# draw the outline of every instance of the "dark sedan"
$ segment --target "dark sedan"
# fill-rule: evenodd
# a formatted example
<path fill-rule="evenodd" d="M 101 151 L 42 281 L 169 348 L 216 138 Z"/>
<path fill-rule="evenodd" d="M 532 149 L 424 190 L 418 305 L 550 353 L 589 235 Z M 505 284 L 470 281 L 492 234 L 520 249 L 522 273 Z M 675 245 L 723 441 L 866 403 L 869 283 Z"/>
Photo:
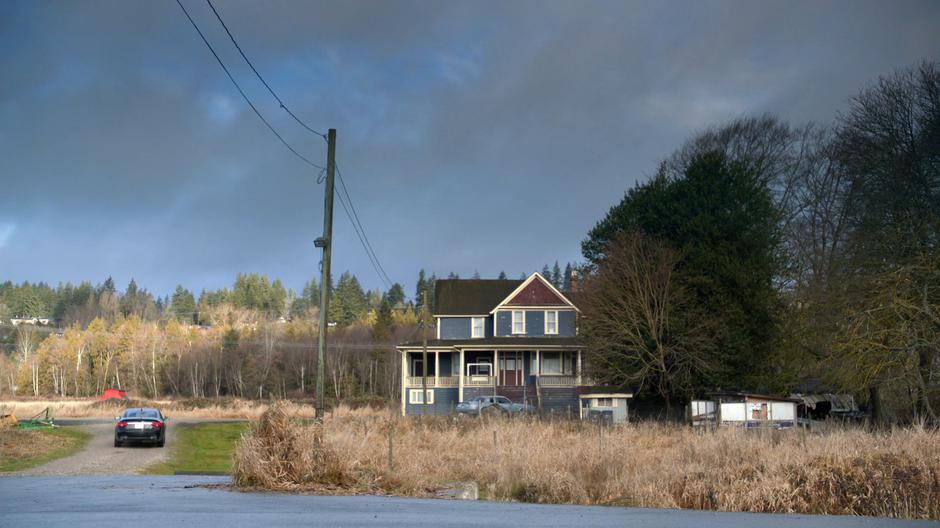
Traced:
<path fill-rule="evenodd" d="M 158 408 L 131 408 L 124 411 L 122 416 L 116 418 L 117 422 L 115 426 L 114 447 L 120 447 L 128 443 L 147 443 L 161 447 L 165 446 L 166 432 L 166 418 Z"/>

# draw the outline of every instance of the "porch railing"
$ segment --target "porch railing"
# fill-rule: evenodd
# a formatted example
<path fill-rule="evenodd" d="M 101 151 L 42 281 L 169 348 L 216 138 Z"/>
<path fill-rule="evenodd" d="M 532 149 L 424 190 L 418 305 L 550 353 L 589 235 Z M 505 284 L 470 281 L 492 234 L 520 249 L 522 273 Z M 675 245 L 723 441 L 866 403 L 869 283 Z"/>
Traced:
<path fill-rule="evenodd" d="M 538 378 L 539 387 L 569 387 L 577 385 L 577 376 L 550 376 L 543 375 Z"/>
<path fill-rule="evenodd" d="M 495 377 L 491 376 L 464 376 L 464 387 L 488 387 L 494 385 Z"/>
<path fill-rule="evenodd" d="M 458 387 L 459 383 L 459 378 L 455 376 L 443 376 L 439 377 L 431 376 L 427 376 L 427 387 L 435 387 L 435 381 L 437 381 L 437 387 L 443 387 L 447 388 L 452 387 Z M 406 376 L 406 387 L 421 387 L 424 379 L 420 376 Z"/>

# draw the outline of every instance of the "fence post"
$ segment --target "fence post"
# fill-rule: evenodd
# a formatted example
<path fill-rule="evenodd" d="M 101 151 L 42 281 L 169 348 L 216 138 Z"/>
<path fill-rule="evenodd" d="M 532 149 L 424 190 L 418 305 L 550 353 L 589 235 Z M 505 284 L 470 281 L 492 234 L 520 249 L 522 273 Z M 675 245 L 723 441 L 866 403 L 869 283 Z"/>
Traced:
<path fill-rule="evenodd" d="M 394 441 L 394 427 L 390 425 L 388 435 L 388 466 L 390 472 L 394 471 L 393 445 Z"/>

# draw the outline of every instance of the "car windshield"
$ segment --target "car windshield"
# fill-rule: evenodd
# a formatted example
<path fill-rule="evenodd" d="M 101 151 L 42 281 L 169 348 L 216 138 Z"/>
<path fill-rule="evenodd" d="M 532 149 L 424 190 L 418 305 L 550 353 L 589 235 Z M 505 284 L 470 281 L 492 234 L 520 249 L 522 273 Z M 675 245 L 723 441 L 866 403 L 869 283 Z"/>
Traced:
<path fill-rule="evenodd" d="M 153 409 L 130 409 L 124 412 L 123 418 L 133 418 L 156 419 L 160 418 L 158 410 Z"/>

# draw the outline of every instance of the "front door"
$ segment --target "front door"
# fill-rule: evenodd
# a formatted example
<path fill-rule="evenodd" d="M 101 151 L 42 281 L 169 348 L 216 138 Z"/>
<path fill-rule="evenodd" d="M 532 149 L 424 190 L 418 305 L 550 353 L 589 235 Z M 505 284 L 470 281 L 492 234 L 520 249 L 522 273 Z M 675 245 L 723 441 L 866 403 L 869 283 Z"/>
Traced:
<path fill-rule="evenodd" d="M 499 363 L 500 371 L 500 381 L 503 386 L 516 386 L 521 384 L 521 359 L 516 357 L 514 353 L 508 355 L 508 357 L 500 357 Z"/>

